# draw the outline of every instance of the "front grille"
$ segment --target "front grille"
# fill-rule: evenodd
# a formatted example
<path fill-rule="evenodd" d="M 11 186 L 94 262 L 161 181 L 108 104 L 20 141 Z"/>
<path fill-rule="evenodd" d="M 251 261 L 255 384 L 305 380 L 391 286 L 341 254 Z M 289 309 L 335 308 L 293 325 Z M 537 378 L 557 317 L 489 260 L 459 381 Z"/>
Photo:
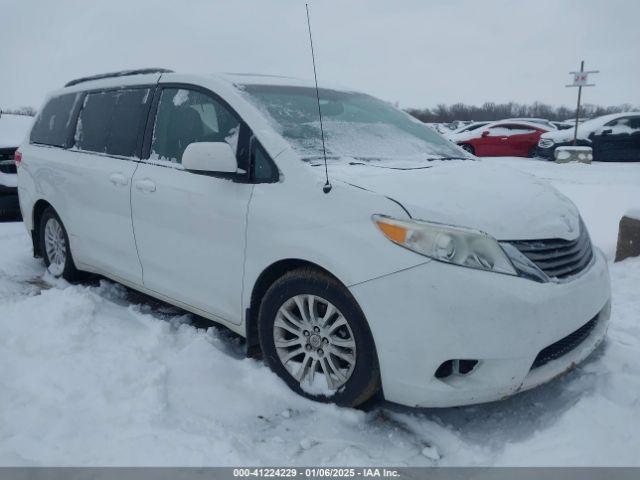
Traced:
<path fill-rule="evenodd" d="M 17 172 L 15 163 L 14 158 L 15 148 L 0 148 L 0 172 L 5 173 L 14 174 Z"/>
<path fill-rule="evenodd" d="M 596 316 L 577 330 L 565 337 L 540 351 L 533 363 L 531 369 L 535 369 L 544 365 L 551 361 L 561 357 L 573 350 L 587 338 L 593 330 L 597 324 L 598 316 Z"/>
<path fill-rule="evenodd" d="M 581 221 L 579 237 L 573 240 L 556 239 L 521 241 L 513 241 L 509 242 L 515 247 L 549 277 L 563 279 L 574 275 L 580 272 L 589 265 L 593 257 L 592 245 L 587 231 Z"/>

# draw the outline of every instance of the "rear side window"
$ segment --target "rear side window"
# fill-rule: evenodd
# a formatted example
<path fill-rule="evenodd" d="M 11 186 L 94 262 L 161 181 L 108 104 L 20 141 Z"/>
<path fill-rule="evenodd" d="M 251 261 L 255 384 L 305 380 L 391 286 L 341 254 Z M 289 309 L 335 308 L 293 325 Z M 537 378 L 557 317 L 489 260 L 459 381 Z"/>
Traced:
<path fill-rule="evenodd" d="M 40 144 L 61 147 L 67 147 L 70 135 L 73 128 L 72 121 L 75 108 L 80 100 L 82 93 L 72 93 L 51 98 L 43 108 L 35 122 L 30 135 L 30 142 Z"/>
<path fill-rule="evenodd" d="M 75 146 L 81 150 L 119 156 L 131 157 L 136 156 L 138 144 L 143 125 L 146 120 L 147 107 L 150 96 L 150 88 L 137 88 L 88 93 L 79 116 L 75 138 Z"/>

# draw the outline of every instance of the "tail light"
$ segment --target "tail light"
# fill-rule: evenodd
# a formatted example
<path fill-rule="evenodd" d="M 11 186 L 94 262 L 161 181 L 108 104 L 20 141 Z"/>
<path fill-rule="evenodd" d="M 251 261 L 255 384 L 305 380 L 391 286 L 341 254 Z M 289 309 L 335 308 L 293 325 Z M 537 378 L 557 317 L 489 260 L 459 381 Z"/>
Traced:
<path fill-rule="evenodd" d="M 22 153 L 18 150 L 16 150 L 14 154 L 14 159 L 16 166 L 19 166 L 22 160 Z"/>

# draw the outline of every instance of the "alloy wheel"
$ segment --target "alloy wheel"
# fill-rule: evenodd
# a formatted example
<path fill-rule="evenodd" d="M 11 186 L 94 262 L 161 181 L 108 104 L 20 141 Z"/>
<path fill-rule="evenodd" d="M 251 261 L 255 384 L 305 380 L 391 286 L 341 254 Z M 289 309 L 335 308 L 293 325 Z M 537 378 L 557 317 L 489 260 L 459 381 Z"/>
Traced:
<path fill-rule="evenodd" d="M 44 235 L 44 243 L 47 257 L 49 261 L 48 269 L 53 276 L 61 276 L 65 267 L 67 255 L 65 234 L 61 224 L 56 218 L 49 218 L 45 226 Z"/>
<path fill-rule="evenodd" d="M 327 388 L 331 391 L 336 391 L 348 381 L 356 365 L 356 344 L 353 332 L 346 318 L 333 304 L 318 296 L 306 294 L 295 296 L 286 301 L 278 310 L 273 327 L 273 336 L 277 353 L 281 363 L 304 390 L 312 389 L 314 391 Z M 324 384 L 319 382 L 323 376 Z"/>

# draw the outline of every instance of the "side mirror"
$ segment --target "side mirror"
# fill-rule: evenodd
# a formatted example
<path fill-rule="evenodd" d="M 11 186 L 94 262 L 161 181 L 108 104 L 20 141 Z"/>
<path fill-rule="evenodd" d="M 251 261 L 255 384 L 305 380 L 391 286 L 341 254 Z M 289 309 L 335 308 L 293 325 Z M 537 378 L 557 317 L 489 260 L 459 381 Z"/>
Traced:
<path fill-rule="evenodd" d="M 182 156 L 182 164 L 185 170 L 200 172 L 223 173 L 236 173 L 238 168 L 235 155 L 230 145 L 225 142 L 196 142 L 188 145 Z"/>
<path fill-rule="evenodd" d="M 602 135 L 607 135 L 612 133 L 612 129 L 606 129 L 601 132 Z"/>
<path fill-rule="evenodd" d="M 482 137 L 486 137 L 489 136 L 490 133 L 489 130 L 484 130 L 486 131 L 483 131 L 481 135 Z"/>

